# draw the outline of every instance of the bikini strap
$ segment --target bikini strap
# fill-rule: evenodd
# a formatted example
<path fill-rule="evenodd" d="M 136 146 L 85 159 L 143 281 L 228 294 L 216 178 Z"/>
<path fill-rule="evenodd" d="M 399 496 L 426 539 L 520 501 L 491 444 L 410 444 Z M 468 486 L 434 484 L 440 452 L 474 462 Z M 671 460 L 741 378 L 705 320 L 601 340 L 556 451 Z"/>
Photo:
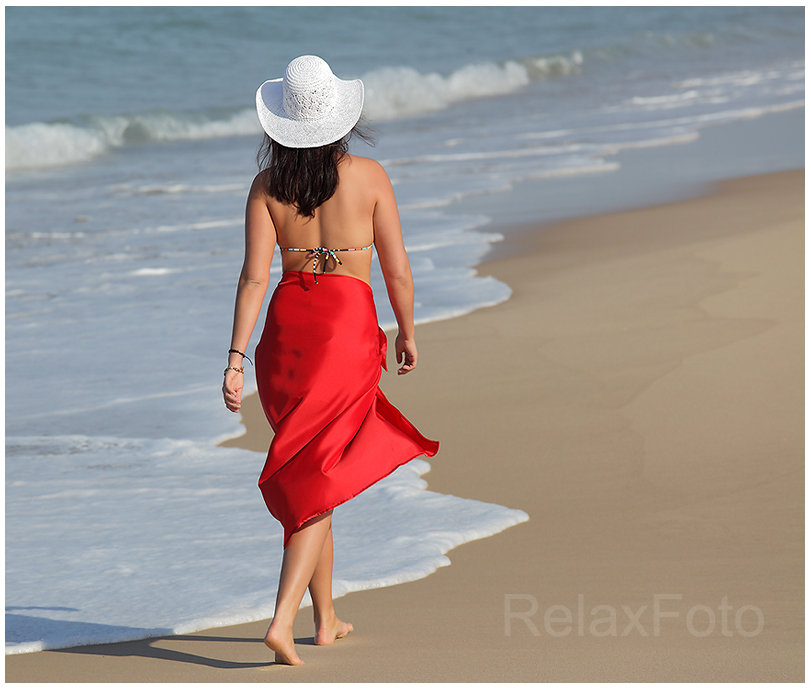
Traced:
<path fill-rule="evenodd" d="M 308 252 L 308 258 L 313 258 L 313 265 L 312 267 L 315 285 L 318 285 L 316 269 L 319 258 L 324 257 L 324 263 L 322 269 L 322 275 L 325 274 L 327 262 L 330 257 L 334 259 L 338 265 L 342 265 L 341 260 L 337 257 L 336 252 L 347 252 L 368 250 L 372 248 L 373 244 L 368 245 L 370 246 L 355 248 L 350 248 L 332 249 L 325 247 L 318 247 L 310 249 L 290 247 L 292 248 L 280 247 L 280 250 L 285 251 Z"/>

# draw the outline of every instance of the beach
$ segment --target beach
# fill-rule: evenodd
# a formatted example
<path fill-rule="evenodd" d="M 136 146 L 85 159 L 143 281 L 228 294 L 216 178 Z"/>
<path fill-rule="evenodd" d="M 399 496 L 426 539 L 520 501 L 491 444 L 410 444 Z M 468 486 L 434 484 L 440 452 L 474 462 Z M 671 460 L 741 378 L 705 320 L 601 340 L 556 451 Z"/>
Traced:
<path fill-rule="evenodd" d="M 531 518 L 493 537 L 467 543 L 447 553 L 452 564 L 419 581 L 346 595 L 335 602 L 339 617 L 354 624 L 356 631 L 329 647 L 313 647 L 310 608 L 301 609 L 295 630 L 304 667 L 276 666 L 261 640 L 268 622 L 223 627 L 186 635 L 6 656 L 6 681 L 17 682 L 628 681 L 802 681 L 804 677 L 804 170 L 731 179 L 711 186 L 695 198 L 638 209 L 511 229 L 478 271 L 510 285 L 510 300 L 460 317 L 418 326 L 419 370 L 410 376 L 383 375 L 385 394 L 429 437 L 442 441 L 426 479 L 430 490 L 522 510 Z M 244 402 L 246 433 L 230 444 L 262 452 L 270 437 L 255 395 Z"/>
<path fill-rule="evenodd" d="M 421 324 L 450 320 L 512 300 L 513 282 L 481 267 L 483 261 L 523 250 L 523 233 L 544 232 L 551 223 L 700 197 L 719 180 L 804 168 L 804 9 L 799 7 L 285 7 L 166 7 L 12 7 L 7 11 L 6 226 L 6 434 L 6 651 L 8 655 L 182 634 L 264 619 L 272 615 L 282 536 L 248 480 L 262 470 L 267 435 L 251 450 L 223 442 L 242 436 L 240 418 L 223 410 L 220 385 L 243 249 L 245 195 L 256 172 L 255 154 L 262 133 L 255 107 L 255 89 L 298 55 L 320 55 L 341 79 L 363 79 L 364 114 L 377 143 L 351 142 L 350 151 L 380 161 L 393 182 L 416 289 L 415 319 Z M 336 519 L 365 526 L 344 533 L 346 558 L 335 565 L 335 595 L 413 581 L 449 564 L 446 552 L 472 540 L 486 538 L 529 519 L 520 507 L 427 490 L 431 464 L 420 459 L 350 502 Z M 371 280 L 380 324 L 385 330 L 395 323 L 374 251 Z M 245 350 L 252 357 L 261 331 L 258 327 Z M 281 275 L 278 259 L 271 265 L 271 285 Z M 398 514 L 385 522 L 360 515 Z"/>

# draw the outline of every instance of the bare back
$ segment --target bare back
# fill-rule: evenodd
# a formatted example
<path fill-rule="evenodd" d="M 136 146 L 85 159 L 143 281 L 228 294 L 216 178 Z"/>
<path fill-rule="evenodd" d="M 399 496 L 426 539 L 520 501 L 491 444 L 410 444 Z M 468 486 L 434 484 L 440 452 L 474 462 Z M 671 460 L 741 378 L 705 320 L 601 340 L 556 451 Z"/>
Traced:
<path fill-rule="evenodd" d="M 310 249 L 321 247 L 334 250 L 357 249 L 338 253 L 341 262 L 326 257 L 318 259 L 318 270 L 353 276 L 369 283 L 372 254 L 372 250 L 359 250 L 373 244 L 376 238 L 375 215 L 379 203 L 384 203 L 388 179 L 379 164 L 372 160 L 346 154 L 339 164 L 339 183 L 334 195 L 315 210 L 315 217 L 307 218 L 297 214 L 294 207 L 267 196 L 265 200 L 276 232 L 277 242 L 283 249 L 281 253 L 283 270 L 311 270 L 314 258 L 307 252 L 283 250 L 288 248 Z"/>
<path fill-rule="evenodd" d="M 307 250 L 322 247 L 329 249 L 358 249 L 373 243 L 399 330 L 394 344 L 398 363 L 405 358 L 398 374 L 407 373 L 415 368 L 417 360 L 413 318 L 414 295 L 412 274 L 403 239 L 394 191 L 385 170 L 374 160 L 346 155 L 339 165 L 339 183 L 335 195 L 316 209 L 314 218 L 301 218 L 290 205 L 279 202 L 269 196 L 262 182 L 262 172 L 254 179 L 246 205 L 245 240 L 245 257 L 237 289 L 232 347 L 235 359 L 244 351 L 257 320 L 270 279 L 270 269 L 276 247 L 306 249 L 302 252 L 282 251 L 283 271 L 313 271 L 313 260 Z M 356 278 L 370 284 L 372 250 L 356 251 L 341 253 L 340 263 L 330 255 L 328 260 L 322 255 L 318 270 Z"/>

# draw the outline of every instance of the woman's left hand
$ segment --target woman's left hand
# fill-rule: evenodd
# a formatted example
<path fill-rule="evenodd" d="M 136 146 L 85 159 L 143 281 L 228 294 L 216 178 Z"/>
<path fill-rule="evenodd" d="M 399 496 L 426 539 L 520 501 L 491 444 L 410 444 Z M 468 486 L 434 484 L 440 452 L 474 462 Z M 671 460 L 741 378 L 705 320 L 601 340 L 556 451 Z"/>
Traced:
<path fill-rule="evenodd" d="M 226 408 L 235 413 L 240 411 L 241 407 L 241 397 L 244 384 L 244 374 L 238 372 L 233 370 L 228 370 L 225 374 L 223 386 L 223 396 Z"/>
<path fill-rule="evenodd" d="M 398 375 L 403 375 L 415 369 L 417 364 L 417 349 L 415 340 L 413 338 L 409 339 L 405 338 L 401 332 L 398 332 L 395 342 L 396 361 L 403 364 L 397 371 Z"/>

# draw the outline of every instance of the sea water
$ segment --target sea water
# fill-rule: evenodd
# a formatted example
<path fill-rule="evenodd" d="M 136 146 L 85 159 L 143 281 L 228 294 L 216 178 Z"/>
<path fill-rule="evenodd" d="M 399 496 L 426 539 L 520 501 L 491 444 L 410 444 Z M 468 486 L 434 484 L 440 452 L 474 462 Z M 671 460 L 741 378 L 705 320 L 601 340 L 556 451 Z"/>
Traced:
<path fill-rule="evenodd" d="M 587 8 L 402 7 L 397 8 L 9 7 L 6 18 L 6 652 L 20 652 L 189 631 L 272 616 L 282 531 L 268 514 L 255 485 L 264 454 L 216 446 L 243 429 L 221 403 L 220 380 L 230 333 L 235 282 L 242 260 L 242 215 L 261 132 L 253 108 L 254 91 L 265 79 L 280 77 L 289 59 L 309 52 L 326 58 L 338 76 L 365 80 L 365 119 L 375 128 L 376 147 L 353 144 L 353 152 L 382 161 L 394 184 L 416 284 L 416 317 L 419 322 L 451 318 L 510 298 L 509 285 L 476 273 L 476 266 L 501 237 L 498 196 L 532 180 L 608 179 L 620 170 L 618 152 L 696 142 L 706 127 L 804 108 L 804 9 L 751 7 Z M 335 512 L 335 594 L 412 580 L 449 563 L 447 550 L 528 519 L 520 510 L 427 491 L 428 462 L 416 459 Z M 394 326 L 376 260 L 373 279 L 381 324 Z M 442 428 L 420 429 L 442 440 Z"/>

